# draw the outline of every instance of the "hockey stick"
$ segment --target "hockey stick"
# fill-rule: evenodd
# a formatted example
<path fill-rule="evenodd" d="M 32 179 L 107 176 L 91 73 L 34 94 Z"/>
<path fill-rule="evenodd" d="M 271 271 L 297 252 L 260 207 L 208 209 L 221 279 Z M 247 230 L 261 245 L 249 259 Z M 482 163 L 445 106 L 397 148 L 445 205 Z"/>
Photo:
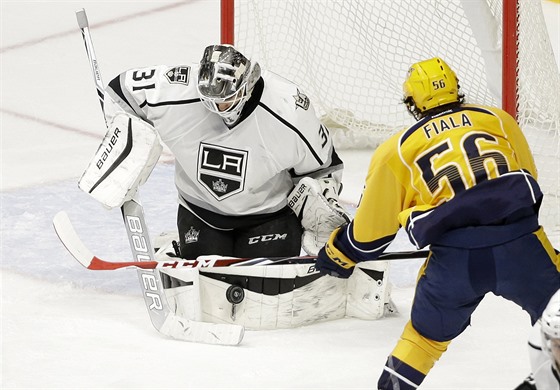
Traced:
<path fill-rule="evenodd" d="M 89 31 L 89 25 L 85 9 L 80 10 L 76 12 L 77 21 L 81 32 L 92 73 L 97 91 L 98 97 L 101 107 L 103 114 L 104 112 L 104 85 L 102 81 L 101 75 L 98 64 L 95 54 L 92 40 L 91 35 Z"/>
<path fill-rule="evenodd" d="M 152 324 L 160 333 L 176 339 L 187 341 L 227 345 L 236 345 L 240 343 L 244 334 L 244 326 L 229 324 L 219 324 L 200 322 L 178 317 L 171 311 L 165 296 L 159 271 L 151 269 L 138 269 L 138 275 L 143 292 L 145 302 Z M 121 209 L 134 260 L 139 263 L 154 258 L 154 253 L 146 225 L 142 206 L 135 196 L 132 200 L 124 202 Z M 76 12 L 77 21 L 81 31 L 102 110 L 104 113 L 104 87 L 92 43 L 86 11 L 82 9 Z M 55 228 L 61 238 L 60 232 L 55 222 Z"/>
<path fill-rule="evenodd" d="M 230 267 L 267 265 L 306 264 L 312 264 L 316 261 L 316 257 L 312 256 L 286 257 L 266 257 L 246 259 L 242 258 L 219 258 L 214 256 L 200 257 L 195 260 L 190 260 L 178 259 L 174 261 L 165 261 L 117 262 L 103 260 L 93 254 L 85 245 L 77 234 L 67 214 L 63 210 L 54 217 L 53 223 L 60 240 L 76 260 L 86 268 L 92 270 L 113 270 L 127 268 L 132 268 L 148 270 L 172 268 L 175 269 L 185 268 Z M 409 252 L 395 252 L 385 253 L 380 256 L 378 260 L 410 259 L 415 258 L 425 258 L 429 255 L 429 251 L 413 251 Z"/>

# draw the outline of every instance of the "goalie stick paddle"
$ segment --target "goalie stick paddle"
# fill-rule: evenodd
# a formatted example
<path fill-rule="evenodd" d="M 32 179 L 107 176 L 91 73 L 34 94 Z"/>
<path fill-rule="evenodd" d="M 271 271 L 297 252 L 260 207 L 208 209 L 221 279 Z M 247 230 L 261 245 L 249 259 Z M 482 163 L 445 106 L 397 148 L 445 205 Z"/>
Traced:
<path fill-rule="evenodd" d="M 53 224 L 58 235 L 63 244 L 76 260 L 86 268 L 92 270 L 112 270 L 130 268 L 149 270 L 171 268 L 177 269 L 186 268 L 229 267 L 298 264 L 311 264 L 316 261 L 316 257 L 312 256 L 286 257 L 265 257 L 245 259 L 241 258 L 227 258 L 212 256 L 202 256 L 194 260 L 178 259 L 174 261 L 154 261 L 148 258 L 144 261 L 136 262 L 117 262 L 104 260 L 94 255 L 85 245 L 77 234 L 67 214 L 63 210 L 54 217 Z M 393 252 L 382 254 L 378 260 L 412 259 L 415 258 L 425 258 L 429 255 L 429 251 L 413 251 L 409 252 Z"/>
<path fill-rule="evenodd" d="M 242 341 L 245 327 L 233 324 L 221 324 L 201 322 L 179 317 L 172 313 L 168 306 L 159 278 L 159 272 L 149 268 L 139 270 L 139 277 L 142 282 L 143 292 L 153 325 L 161 333 L 172 338 L 185 341 L 224 345 L 237 345 Z M 65 212 L 61 211 L 55 215 L 53 221 L 54 229 L 60 240 L 73 257 L 86 267 L 88 263 L 95 263 L 96 258 L 79 238 Z M 139 225 L 135 225 L 138 243 L 143 242 Z M 129 262 L 141 268 L 145 262 Z M 133 219 L 134 223 L 138 221 Z"/>
<path fill-rule="evenodd" d="M 164 293 L 160 273 L 151 269 L 138 269 L 138 276 L 143 293 L 146 306 L 153 326 L 162 334 L 180 340 L 213 344 L 230 345 L 236 345 L 240 343 L 244 334 L 244 326 L 232 324 L 218 324 L 201 322 L 179 317 L 171 311 Z M 146 227 L 143 209 L 141 205 L 135 198 L 124 203 L 121 209 L 127 233 L 134 258 L 138 263 L 153 258 L 153 250 Z M 89 25 L 85 9 L 81 9 L 75 13 L 81 31 L 102 111 L 104 112 L 104 88 L 89 29 Z M 62 228 L 65 217 L 62 215 L 54 218 L 55 229 L 61 240 L 67 248 L 78 260 L 86 258 L 92 253 L 78 240 L 74 231 L 74 237 Z"/>

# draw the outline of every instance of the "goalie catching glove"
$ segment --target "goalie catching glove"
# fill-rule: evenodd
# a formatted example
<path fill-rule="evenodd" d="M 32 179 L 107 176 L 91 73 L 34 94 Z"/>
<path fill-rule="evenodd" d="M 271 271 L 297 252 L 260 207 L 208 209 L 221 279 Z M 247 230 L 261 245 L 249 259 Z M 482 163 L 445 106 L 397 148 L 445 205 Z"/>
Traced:
<path fill-rule="evenodd" d="M 299 218 L 304 231 L 302 238 L 302 246 L 305 252 L 310 255 L 316 255 L 327 241 L 332 231 L 340 226 L 350 222 L 351 218 L 348 212 L 340 204 L 338 200 L 338 196 L 340 185 L 335 179 L 331 178 L 314 179 L 309 177 L 305 177 L 299 181 L 288 197 L 288 202 L 289 206 Z"/>
<path fill-rule="evenodd" d="M 146 182 L 160 156 L 162 149 L 158 134 L 152 126 L 136 117 L 121 113 L 114 117 L 103 140 L 94 157 L 83 174 L 78 184 L 79 188 L 86 192 L 109 209 L 121 206 L 124 202 L 133 198 L 138 187 Z"/>

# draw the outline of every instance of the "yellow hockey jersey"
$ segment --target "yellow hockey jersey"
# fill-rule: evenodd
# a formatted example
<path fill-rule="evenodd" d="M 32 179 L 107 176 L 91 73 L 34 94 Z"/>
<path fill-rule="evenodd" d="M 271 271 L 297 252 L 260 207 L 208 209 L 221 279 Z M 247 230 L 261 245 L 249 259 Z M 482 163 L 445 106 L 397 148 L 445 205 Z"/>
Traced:
<path fill-rule="evenodd" d="M 433 116 L 427 116 L 411 127 L 393 136 L 378 148 L 372 157 L 362 197 L 354 219 L 345 231 L 336 238 L 335 245 L 352 259 L 358 261 L 375 259 L 388 246 L 401 226 L 405 227 L 411 241 L 416 247 L 421 248 L 434 242 L 448 231 L 462 227 L 504 224 L 522 213 L 535 213 L 543 197 L 536 181 L 537 171 L 527 142 L 515 120 L 504 111 L 496 108 L 474 105 L 459 105 Z"/>

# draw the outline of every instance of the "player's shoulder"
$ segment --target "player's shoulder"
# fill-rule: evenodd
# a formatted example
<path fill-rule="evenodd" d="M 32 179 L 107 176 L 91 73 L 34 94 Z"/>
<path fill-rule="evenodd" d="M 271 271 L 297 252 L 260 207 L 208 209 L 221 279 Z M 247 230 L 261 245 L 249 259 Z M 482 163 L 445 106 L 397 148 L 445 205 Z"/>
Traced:
<path fill-rule="evenodd" d="M 391 136 L 386 140 L 378 146 L 374 154 L 374 157 L 377 163 L 384 163 L 390 159 L 398 155 L 398 150 L 400 146 L 402 136 L 405 134 L 406 129 L 402 129 L 404 130 L 399 131 Z"/>
<path fill-rule="evenodd" d="M 133 85 L 135 90 L 143 87 L 146 89 L 152 89 L 156 86 L 181 86 L 185 87 L 190 86 L 196 86 L 196 80 L 198 69 L 198 64 L 168 65 L 161 64 L 134 68 L 129 69 L 123 72 L 119 76 L 123 78 L 127 84 Z"/>
<path fill-rule="evenodd" d="M 278 90 L 283 89 L 292 89 L 297 86 L 296 83 L 283 76 L 279 74 L 269 70 L 263 69 L 261 72 L 261 76 L 265 82 L 269 87 L 269 88 Z"/>
<path fill-rule="evenodd" d="M 184 64 L 182 65 L 153 65 L 134 68 L 129 69 L 123 72 L 126 78 L 135 81 L 147 80 L 155 82 L 159 82 L 171 84 L 176 84 L 189 85 L 196 80 L 196 75 L 198 71 L 198 64 Z"/>
<path fill-rule="evenodd" d="M 139 102 L 147 101 L 153 104 L 158 104 L 164 101 L 186 100 L 198 98 L 196 83 L 198 68 L 198 64 L 192 64 L 190 65 L 156 65 L 129 69 L 118 76 L 110 82 L 108 88 L 123 99 L 128 101 L 130 96 Z"/>
<path fill-rule="evenodd" d="M 261 76 L 264 82 L 263 92 L 261 98 L 260 103 L 265 106 L 268 110 L 284 120 L 291 123 L 309 119 L 315 117 L 315 112 L 311 102 L 307 94 L 304 89 L 292 81 L 280 75 L 270 71 L 264 70 Z"/>
<path fill-rule="evenodd" d="M 485 105 L 477 104 L 463 104 L 461 107 L 466 110 L 474 112 L 478 112 L 484 114 L 488 114 L 496 116 L 502 118 L 507 118 L 511 117 L 506 111 L 498 107 L 494 106 Z"/>

